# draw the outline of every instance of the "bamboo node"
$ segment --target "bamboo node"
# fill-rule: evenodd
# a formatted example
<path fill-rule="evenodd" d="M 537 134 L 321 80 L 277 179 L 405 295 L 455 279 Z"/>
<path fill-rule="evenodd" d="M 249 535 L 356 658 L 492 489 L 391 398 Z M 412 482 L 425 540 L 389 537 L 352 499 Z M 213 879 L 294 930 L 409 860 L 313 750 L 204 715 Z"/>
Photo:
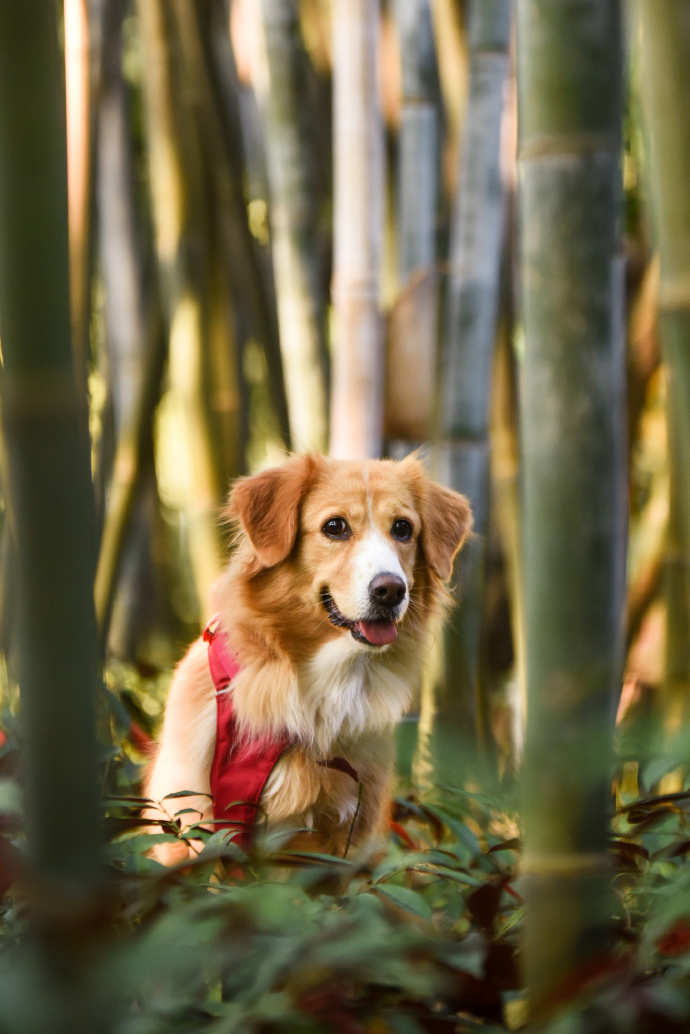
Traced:
<path fill-rule="evenodd" d="M 620 148 L 619 138 L 613 133 L 601 132 L 582 132 L 535 134 L 520 141 L 518 149 L 518 158 L 520 162 L 550 157 L 601 153 L 618 155 Z"/>
<path fill-rule="evenodd" d="M 566 878 L 589 874 L 606 873 L 610 872 L 610 861 L 608 855 L 604 852 L 586 852 L 582 853 L 531 853 L 524 856 L 520 864 L 520 875 L 525 876 L 540 876 Z"/>
<path fill-rule="evenodd" d="M 3 378 L 1 406 L 6 420 L 35 419 L 39 417 L 56 418 L 67 415 L 71 416 L 80 409 L 80 401 L 73 374 L 69 371 L 40 372 L 4 374 Z"/>

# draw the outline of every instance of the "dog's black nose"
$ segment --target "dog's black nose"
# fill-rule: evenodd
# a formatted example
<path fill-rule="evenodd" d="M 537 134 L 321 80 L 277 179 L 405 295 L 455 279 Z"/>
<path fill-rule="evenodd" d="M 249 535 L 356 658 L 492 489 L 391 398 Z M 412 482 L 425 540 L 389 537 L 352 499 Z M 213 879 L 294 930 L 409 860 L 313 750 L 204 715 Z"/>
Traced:
<path fill-rule="evenodd" d="M 397 575 L 390 573 L 383 573 L 376 576 L 371 582 L 369 586 L 369 591 L 371 596 L 376 602 L 392 608 L 398 604 L 404 599 L 406 592 L 406 586 L 403 580 Z"/>

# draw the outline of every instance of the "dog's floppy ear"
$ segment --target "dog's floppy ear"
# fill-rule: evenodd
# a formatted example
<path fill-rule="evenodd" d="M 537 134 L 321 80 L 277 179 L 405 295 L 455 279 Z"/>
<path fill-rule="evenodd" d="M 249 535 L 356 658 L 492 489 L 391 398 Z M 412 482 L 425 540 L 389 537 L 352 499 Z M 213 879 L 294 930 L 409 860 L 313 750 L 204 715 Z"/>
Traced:
<path fill-rule="evenodd" d="M 259 563 L 266 568 L 272 567 L 288 557 L 296 541 L 299 524 L 299 510 L 301 500 L 314 478 L 317 466 L 315 456 L 300 456 L 290 460 L 282 467 L 269 469 L 237 481 L 232 489 L 227 510 L 227 516 L 238 519 L 253 548 Z"/>
<path fill-rule="evenodd" d="M 413 457 L 402 462 L 410 469 L 417 486 L 422 523 L 421 544 L 428 565 L 443 582 L 451 577 L 455 556 L 464 543 L 472 527 L 473 519 L 469 502 L 464 496 L 429 480 L 419 462 Z"/>

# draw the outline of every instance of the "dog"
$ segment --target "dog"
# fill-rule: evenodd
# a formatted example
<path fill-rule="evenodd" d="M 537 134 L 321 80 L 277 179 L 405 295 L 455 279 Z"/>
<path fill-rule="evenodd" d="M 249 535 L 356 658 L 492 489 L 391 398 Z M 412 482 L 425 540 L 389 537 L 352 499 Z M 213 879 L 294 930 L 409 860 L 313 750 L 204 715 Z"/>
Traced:
<path fill-rule="evenodd" d="M 195 812 L 192 819 L 230 830 L 228 837 L 247 847 L 258 824 L 296 829 L 290 847 L 339 855 L 380 841 L 388 830 L 396 726 L 417 688 L 429 642 L 450 599 L 447 588 L 455 556 L 471 531 L 472 517 L 467 498 L 431 481 L 415 456 L 400 460 L 338 461 L 317 455 L 292 456 L 283 466 L 237 480 L 231 492 L 226 515 L 235 530 L 235 549 L 226 572 L 214 590 L 217 617 L 176 668 L 169 694 L 158 748 L 143 789 L 150 802 L 147 818 Z M 165 864 L 184 863 L 190 849 L 183 841 L 154 848 L 153 856 Z M 177 791 L 193 791 L 199 795 L 165 799 Z M 218 799 L 223 780 L 229 781 L 222 804 Z"/>

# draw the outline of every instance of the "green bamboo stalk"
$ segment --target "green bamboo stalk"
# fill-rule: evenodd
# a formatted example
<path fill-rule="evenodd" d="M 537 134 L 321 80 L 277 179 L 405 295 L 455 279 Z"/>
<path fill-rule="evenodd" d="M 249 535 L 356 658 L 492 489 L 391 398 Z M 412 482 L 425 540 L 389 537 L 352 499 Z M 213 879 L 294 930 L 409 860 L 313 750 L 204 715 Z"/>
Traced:
<path fill-rule="evenodd" d="M 17 536 L 18 576 L 16 580 L 21 693 L 25 743 L 25 776 L 27 823 L 32 857 L 46 883 L 43 904 L 68 907 L 88 901 L 98 880 L 98 802 L 94 710 L 98 679 L 98 651 L 93 596 L 95 546 L 94 507 L 84 403 L 76 384 L 71 342 L 64 83 L 54 6 L 41 0 L 13 0 L 0 6 L 0 303 L 3 360 L 1 409 L 8 461 L 8 491 Z M 53 1029 L 63 1029 L 56 1015 Z"/>
<path fill-rule="evenodd" d="M 613 721 L 622 668 L 627 493 L 624 392 L 623 273 L 619 250 L 622 48 L 619 0 L 518 0 L 518 45 L 521 310 L 525 343 L 521 404 L 524 572 L 526 616 L 527 722 L 522 788 L 525 847 L 522 869 L 527 914 L 524 959 L 533 1015 L 546 1011 L 559 985 L 587 960 L 606 949 L 610 932 L 609 868 L 607 860 Z"/>
<path fill-rule="evenodd" d="M 316 244 L 316 186 L 313 145 L 313 112 L 308 90 L 307 69 L 308 57 L 301 37 L 299 0 L 262 0 L 263 22 L 270 82 L 266 108 L 266 143 L 271 199 L 270 210 L 272 245 L 280 329 L 280 339 L 294 442 L 300 450 L 325 450 L 327 441 L 327 394 L 324 364 L 326 352 L 325 305 L 319 289 Z"/>
<path fill-rule="evenodd" d="M 669 440 L 670 494 L 663 583 L 666 608 L 666 619 L 664 661 L 664 705 L 663 712 L 665 732 L 669 739 L 675 738 L 687 725 L 690 714 L 690 553 L 685 535 L 681 493 L 687 471 L 680 466 L 683 450 L 676 433 L 680 422 L 676 420 L 673 406 L 668 406 Z"/>
<path fill-rule="evenodd" d="M 161 384 L 165 359 L 167 354 L 165 338 L 159 326 L 150 331 L 141 384 L 137 386 L 133 407 L 119 434 L 111 480 L 108 490 L 108 505 L 103 531 L 95 584 L 95 598 L 102 651 L 106 648 L 115 599 L 135 507 L 143 492 L 153 452 L 152 427 L 155 410 L 160 398 Z"/>
<path fill-rule="evenodd" d="M 505 562 L 506 582 L 511 614 L 511 625 L 514 655 L 514 679 L 507 687 L 507 706 L 511 715 L 507 769 L 517 773 L 522 756 L 524 737 L 526 691 L 524 609 L 524 575 L 521 542 L 520 481 L 520 465 L 518 431 L 517 367 L 512 338 L 514 331 L 512 307 L 508 304 L 509 312 L 505 313 L 499 336 L 494 378 L 490 434 L 491 440 L 491 483 L 492 501 Z"/>
<path fill-rule="evenodd" d="M 690 133 L 686 113 L 690 76 L 690 6 L 683 0 L 636 1 L 634 5 L 640 61 L 640 86 L 649 156 L 649 194 L 660 261 L 659 320 L 662 349 L 667 378 L 671 491 L 669 529 L 669 564 L 667 574 L 667 629 L 666 678 L 668 689 L 686 687 L 690 678 L 688 651 L 690 624 L 688 609 L 690 586 L 690 199 L 686 188 L 690 156 Z"/>
<path fill-rule="evenodd" d="M 384 217 L 384 162 L 382 117 L 378 86 L 380 19 L 380 0 L 334 0 L 332 7 L 334 118 L 334 258 L 332 292 L 335 332 L 332 378 L 330 451 L 335 456 L 343 458 L 377 457 L 381 453 L 383 424 L 383 331 L 380 307 L 380 283 Z"/>
<path fill-rule="evenodd" d="M 183 452 L 176 462 L 184 464 L 185 475 L 178 484 L 178 501 L 185 518 L 195 588 L 201 615 L 208 607 L 208 591 L 221 569 L 221 554 L 217 528 L 217 514 L 224 487 L 218 481 L 214 460 L 214 452 L 203 396 L 203 357 L 209 349 L 208 260 L 207 213 L 204 194 L 203 163 L 198 127 L 193 110 L 193 95 L 181 89 L 184 78 L 184 62 L 178 35 L 175 6 L 159 0 L 140 0 L 137 7 L 145 58 L 144 91 L 150 188 L 162 304 L 169 331 L 169 351 L 170 411 L 178 431 L 184 426 L 178 446 Z"/>
<path fill-rule="evenodd" d="M 266 358 L 268 391 L 279 438 L 285 447 L 290 448 L 290 418 L 286 393 L 270 252 L 256 240 L 250 231 L 247 212 L 248 188 L 254 162 L 245 146 L 239 97 L 240 88 L 222 0 L 211 0 L 206 4 L 176 3 L 173 8 L 182 55 L 189 81 L 195 83 L 198 125 L 206 161 L 206 174 L 213 187 L 220 275 L 228 286 L 232 303 L 234 332 L 238 353 L 254 341 L 259 342 Z M 234 365 L 238 371 L 241 364 L 238 360 Z M 237 392 L 245 386 L 239 382 Z"/>
<path fill-rule="evenodd" d="M 205 249 L 206 277 L 203 286 L 207 316 L 207 341 L 201 357 L 201 398 L 213 446 L 212 455 L 218 484 L 222 492 L 232 479 L 245 472 L 242 414 L 243 407 L 240 354 L 243 337 L 242 317 L 248 309 L 251 330 L 263 343 L 265 351 L 278 353 L 278 368 L 272 379 L 274 405 L 280 432 L 286 433 L 281 419 L 288 420 L 272 300 L 268 305 L 264 271 L 253 247 L 241 185 L 242 151 L 231 160 L 225 145 L 226 130 L 222 119 L 216 86 L 214 39 L 218 30 L 218 3 L 192 5 L 183 3 L 171 5 L 173 32 L 182 63 L 181 70 L 186 82 L 195 83 L 190 114 L 198 139 L 198 172 L 205 184 Z"/>
<path fill-rule="evenodd" d="M 385 399 L 385 430 L 390 455 L 401 457 L 431 438 L 435 397 L 439 287 L 436 244 L 440 171 L 439 82 L 430 0 L 397 0 L 395 11 L 401 58 L 402 86 L 399 144 L 397 203 L 397 251 L 400 292 L 392 311 L 388 329 Z"/>
<path fill-rule="evenodd" d="M 447 734 L 451 717 L 457 732 L 472 739 L 484 737 L 486 717 L 480 695 L 480 646 L 484 545 L 488 516 L 490 383 L 500 300 L 500 275 L 505 216 L 505 187 L 501 171 L 501 130 L 508 73 L 511 18 L 511 0 L 479 0 L 470 7 L 469 36 L 470 87 L 461 147 L 458 189 L 455 201 L 450 244 L 450 264 L 443 317 L 439 424 L 436 451 L 436 472 L 445 483 L 468 496 L 474 512 L 476 536 L 466 548 L 456 571 L 456 584 L 463 603 L 454 613 L 444 635 L 444 686 L 439 690 L 438 713 L 440 728 Z"/>
<path fill-rule="evenodd" d="M 108 643 L 116 592 L 124 593 L 127 605 L 119 609 L 124 623 L 130 614 L 136 620 L 141 586 L 139 575 L 140 553 L 150 556 L 150 529 L 140 520 L 133 519 L 145 484 L 153 470 L 152 419 L 159 398 L 166 346 L 160 323 L 156 293 L 149 276 L 147 285 L 132 149 L 129 110 L 122 71 L 122 24 L 126 8 L 124 0 L 107 0 L 102 11 L 102 39 L 97 146 L 98 173 L 97 188 L 101 264 L 105 296 L 109 382 L 116 452 L 107 493 L 107 503 L 95 587 L 96 608 L 103 651 Z M 113 637 L 119 657 L 129 634 L 120 626 Z M 139 564 L 127 563 L 124 583 L 122 577 L 124 558 L 135 550 Z"/>
<path fill-rule="evenodd" d="M 17 583 L 17 559 L 13 533 L 7 513 L 4 514 L 0 536 L 0 654 L 9 657 L 16 615 L 16 604 L 14 587 Z"/>
<path fill-rule="evenodd" d="M 126 9 L 126 0 L 108 0 L 103 6 L 103 38 L 99 99 L 97 146 L 98 175 L 97 179 L 98 227 L 102 272 L 105 291 L 105 316 L 107 331 L 108 359 L 116 440 L 136 405 L 137 389 L 142 379 L 141 370 L 146 349 L 146 301 L 144 292 L 145 274 L 137 212 L 129 108 L 122 71 L 122 24 Z"/>

